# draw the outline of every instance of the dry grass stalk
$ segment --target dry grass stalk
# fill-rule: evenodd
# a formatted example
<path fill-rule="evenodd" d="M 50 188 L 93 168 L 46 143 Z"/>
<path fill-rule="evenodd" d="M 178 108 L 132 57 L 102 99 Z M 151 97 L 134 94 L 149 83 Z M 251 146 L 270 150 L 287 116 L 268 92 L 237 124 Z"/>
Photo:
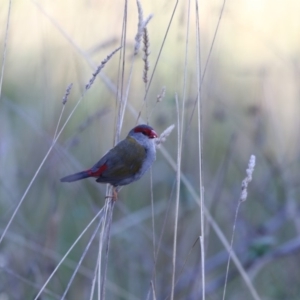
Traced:
<path fill-rule="evenodd" d="M 247 198 L 247 189 L 248 185 L 252 180 L 252 175 L 254 170 L 256 159 L 254 155 L 251 155 L 248 165 L 248 169 L 247 167 L 246 172 L 247 175 L 243 181 L 242 180 L 241 190 L 240 201 L 242 202 L 246 200 Z"/>
<path fill-rule="evenodd" d="M 226 0 L 223 0 L 223 2 L 219 16 L 219 17 L 216 28 L 215 29 L 214 34 L 210 47 L 206 61 L 202 75 L 201 81 L 201 85 L 202 85 L 204 78 L 206 74 L 206 69 L 207 71 L 208 64 L 210 60 L 212 52 L 216 39 L 217 34 L 219 29 L 220 24 L 223 14 L 225 8 Z"/>
<path fill-rule="evenodd" d="M 195 3 L 196 7 L 195 11 L 196 15 L 196 53 L 197 53 L 196 57 L 197 83 L 197 89 L 198 91 L 197 96 L 198 122 L 198 148 L 199 170 L 199 177 L 200 199 L 200 224 L 201 234 L 199 238 L 200 244 L 201 254 L 200 252 L 201 260 L 201 273 L 202 295 L 202 300 L 206 299 L 205 294 L 206 290 L 205 259 L 205 244 L 206 234 L 204 226 L 204 189 L 202 177 L 202 158 L 203 154 L 202 147 L 203 149 L 202 142 L 202 135 L 203 137 L 202 128 L 202 99 L 201 90 L 202 92 L 201 83 L 201 60 L 200 27 L 199 16 L 198 1 L 196 0 Z"/>
<path fill-rule="evenodd" d="M 248 288 L 254 300 L 261 300 L 250 278 L 241 262 L 233 250 L 231 253 L 231 257 L 244 282 Z M 210 225 L 213 230 L 216 234 L 220 241 L 228 252 L 230 251 L 230 245 L 223 231 L 219 226 L 211 214 L 204 202 L 203 205 L 203 212 L 205 216 L 207 221 Z M 181 181 L 196 204 L 200 206 L 200 202 L 199 195 L 186 175 L 181 171 Z M 176 162 L 172 157 L 169 152 L 165 149 L 163 145 L 159 148 L 161 153 L 173 170 L 177 171 L 177 166 Z M 138 117 L 139 113 L 133 107 L 129 106 L 131 112 L 134 117 Z M 141 119 L 141 122 L 145 122 L 145 121 Z"/>
<path fill-rule="evenodd" d="M 150 45 L 148 31 L 146 27 L 144 27 L 143 32 L 143 42 L 144 46 L 143 49 L 144 54 L 143 59 L 144 63 L 143 78 L 144 83 L 147 85 L 148 81 L 148 73 L 150 66 L 149 61 L 150 49 L 149 51 Z"/>
<path fill-rule="evenodd" d="M 235 253 L 231 250 L 231 257 L 236 267 L 248 288 L 254 300 L 261 300 L 255 288 L 244 267 L 240 261 Z M 229 253 L 230 251 L 230 245 L 225 236 L 222 230 L 216 222 L 204 202 L 203 205 L 203 211 L 207 221 L 210 225 L 218 237 L 220 241 L 224 246 Z M 191 183 L 185 174 L 181 171 L 181 179 L 182 183 L 185 187 L 195 202 L 200 206 L 199 196 Z M 160 149 L 160 151 L 173 170 L 177 171 L 177 166 L 175 161 L 163 146 Z M 137 116 L 139 114 L 134 110 L 134 116 Z M 243 203 L 240 200 L 239 203 Z"/>
<path fill-rule="evenodd" d="M 70 113 L 59 132 L 55 135 L 53 142 L 42 160 L 35 173 L 31 179 L 26 189 L 13 212 L 12 215 L 6 225 L 0 237 L 0 245 L 3 240 L 9 228 L 13 221 L 23 202 L 34 182 L 45 162 L 49 156 L 57 141 L 60 136 L 67 125 L 69 121 L 78 107 L 84 97 L 86 92 L 87 92 L 87 87 L 85 91 L 85 92 L 79 99 Z M 106 59 L 102 61 L 100 70 L 97 72 L 96 76 L 105 65 L 107 61 L 111 58 L 114 53 L 120 49 L 121 48 L 119 48 L 115 50 L 109 55 L 108 55 Z M 42 287 L 41 292 L 45 287 L 47 283 Z M 92 85 L 91 80 L 89 86 L 88 88 Z M 65 106 L 63 106 L 62 112 L 64 111 L 63 110 Z M 37 296 L 35 299 L 39 298 Z"/>
<path fill-rule="evenodd" d="M 242 189 L 239 201 L 236 209 L 235 216 L 232 233 L 228 259 L 225 278 L 224 288 L 223 293 L 223 298 L 221 299 L 225 300 L 226 291 L 228 279 L 229 270 L 231 257 L 233 252 L 233 245 L 234 237 L 236 226 L 237 218 L 239 210 L 240 205 L 246 200 L 247 196 L 247 190 L 248 184 L 252 179 L 252 175 L 254 170 L 255 164 L 255 156 L 251 154 L 250 158 L 246 172 L 247 176 L 246 177 L 242 182 Z M 257 299 L 258 295 L 255 295 L 255 299 Z"/>
<path fill-rule="evenodd" d="M 102 220 L 100 217 L 100 221 L 99 221 L 97 226 L 87 244 L 82 255 L 81 256 L 77 265 L 71 277 L 65 290 L 63 296 L 62 294 L 61 300 L 65 299 L 73 281 L 78 272 L 78 271 L 82 264 L 83 260 L 85 257 L 91 245 L 94 240 L 99 229 L 101 224 L 102 224 Z"/>
<path fill-rule="evenodd" d="M 8 36 L 9 26 L 10 22 L 11 8 L 11 0 L 10 0 L 8 6 L 8 10 L 6 26 L 5 32 L 4 43 L 3 53 L 2 60 L 2 65 L 0 79 L 0 98 L 1 96 L 2 91 L 2 87 L 4 72 L 6 57 L 7 42 Z"/>
<path fill-rule="evenodd" d="M 153 296 L 152 299 L 154 300 L 158 299 L 156 298 L 155 287 L 153 282 L 151 279 L 151 283 L 150 281 L 151 285 L 152 293 Z"/>
<path fill-rule="evenodd" d="M 71 91 L 73 84 L 72 82 L 67 88 L 64 96 L 62 100 L 62 104 L 65 105 L 68 99 L 68 97 Z"/>
<path fill-rule="evenodd" d="M 115 53 L 121 49 L 121 47 L 119 47 L 116 49 L 107 56 L 101 63 L 97 68 L 95 72 L 93 74 L 92 78 L 90 79 L 88 84 L 86 84 L 85 89 L 88 90 L 94 82 L 97 76 L 104 67 L 105 65 Z"/>
<path fill-rule="evenodd" d="M 135 38 L 136 44 L 135 42 L 134 55 L 136 55 L 137 54 L 140 47 L 140 44 L 143 31 L 143 10 L 141 4 L 139 0 L 137 0 L 138 16 L 138 30 L 136 35 Z"/>
<path fill-rule="evenodd" d="M 120 103 L 119 118 L 120 120 L 118 125 L 117 126 L 117 127 L 121 127 L 124 118 L 125 110 L 127 104 L 130 86 L 131 81 L 132 77 L 134 62 L 137 54 L 140 47 L 141 39 L 143 35 L 144 31 L 144 27 L 145 28 L 152 17 L 152 15 L 149 15 L 144 21 L 143 16 L 143 12 L 140 1 L 138 0 L 137 0 L 138 12 L 139 17 L 138 26 L 138 30 L 136 35 L 135 38 L 134 54 L 132 59 L 132 63 L 130 69 L 128 82 L 125 95 L 121 104 Z"/>
<path fill-rule="evenodd" d="M 177 93 L 175 96 L 177 116 L 177 141 L 178 139 L 177 146 L 177 158 L 176 167 L 176 198 L 175 202 L 174 231 L 173 247 L 172 262 L 172 275 L 171 292 L 170 299 L 172 300 L 174 299 L 175 291 L 175 277 L 176 270 L 177 248 L 177 243 L 178 227 L 179 205 L 180 196 L 181 172 L 181 168 L 182 146 L 182 140 L 181 136 L 183 128 L 182 129 L 183 123 L 180 122 L 180 115 L 178 98 Z"/>
<path fill-rule="evenodd" d="M 144 30 L 149 22 L 153 16 L 151 13 L 144 21 L 143 14 L 143 10 L 141 4 L 139 0 L 137 0 L 138 14 L 139 15 L 138 28 L 137 35 L 136 33 L 135 40 L 134 55 L 137 55 L 138 51 L 139 51 L 142 37 L 144 33 Z"/>
<path fill-rule="evenodd" d="M 152 109 L 148 116 L 148 118 L 149 120 L 155 108 L 156 104 L 162 102 L 162 101 L 165 96 L 166 88 L 167 87 L 163 86 L 160 93 L 157 95 L 157 99 L 155 104 L 154 104 Z M 140 117 L 142 109 L 141 108 L 141 112 L 140 110 L 139 115 L 137 120 L 137 122 Z M 142 107 L 143 109 L 144 104 L 146 103 L 146 99 L 144 97 L 144 102 Z"/>
<path fill-rule="evenodd" d="M 174 128 L 175 126 L 174 124 L 170 126 L 163 131 L 159 137 L 155 140 L 156 146 L 157 147 L 159 147 L 162 143 L 166 141 L 166 139 L 170 134 Z"/>
<path fill-rule="evenodd" d="M 96 220 L 98 218 L 102 215 L 104 210 L 103 211 L 103 207 L 89 223 L 77 238 L 72 245 L 61 259 L 54 269 L 51 274 L 48 278 L 35 297 L 34 300 L 36 300 L 40 299 L 40 296 L 49 282 L 57 271 L 61 265 L 65 260 L 70 253 L 74 248 L 79 241 L 87 231 L 90 227 Z"/>
<path fill-rule="evenodd" d="M 110 232 L 112 220 L 113 210 L 115 202 L 111 197 L 112 195 L 112 186 L 107 187 L 107 191 L 106 195 L 111 198 L 107 198 L 104 207 L 105 212 L 104 213 L 103 222 L 99 237 L 99 241 L 98 270 L 98 295 L 99 299 L 105 299 L 105 291 L 107 272 L 108 259 L 110 240 Z M 104 257 L 102 257 L 102 253 L 104 250 Z M 103 263 L 103 271 L 102 268 L 102 261 Z"/>
<path fill-rule="evenodd" d="M 60 125 L 60 124 L 63 114 L 66 102 L 67 102 L 69 94 L 70 94 L 71 89 L 73 85 L 73 83 L 71 83 L 67 88 L 64 96 L 62 100 L 62 102 L 63 106 L 57 123 L 55 132 L 54 137 L 54 142 Z"/>
<path fill-rule="evenodd" d="M 166 88 L 164 85 L 161 90 L 160 94 L 157 95 L 157 101 L 156 102 L 158 103 L 162 101 L 165 96 Z"/>

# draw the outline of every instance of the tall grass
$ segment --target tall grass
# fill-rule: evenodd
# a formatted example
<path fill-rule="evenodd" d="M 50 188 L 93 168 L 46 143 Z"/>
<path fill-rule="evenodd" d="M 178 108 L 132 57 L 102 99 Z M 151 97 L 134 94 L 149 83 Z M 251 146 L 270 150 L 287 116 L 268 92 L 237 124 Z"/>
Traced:
<path fill-rule="evenodd" d="M 25 299 L 209 299 L 264 299 L 297 299 L 298 292 L 296 260 L 299 248 L 298 233 L 297 171 L 299 151 L 297 145 L 297 120 L 289 106 L 296 108 L 298 74 L 297 59 L 281 48 L 277 48 L 248 22 L 249 15 L 242 4 L 221 3 L 186 2 L 124 1 L 121 8 L 113 2 L 65 2 L 60 4 L 32 1 L 17 4 L 8 1 L 0 16 L 2 27 L 2 59 L 0 87 L 0 161 L 1 165 L 0 182 L 0 235 L 0 298 Z M 149 123 L 159 132 L 157 160 L 150 173 L 136 183 L 122 189 L 116 202 L 111 200 L 112 190 L 88 180 L 66 186 L 60 184 L 59 179 L 63 174 L 90 166 L 123 137 L 137 122 Z M 252 152 L 259 162 L 247 195 L 250 201 L 237 203 L 245 163 Z M 262 40 L 271 52 L 277 53 L 270 64 L 263 51 L 256 62 L 251 56 L 241 56 L 258 46 L 248 41 L 244 49 L 241 45 L 243 27 L 244 34 Z M 251 178 L 252 173 L 243 182 L 243 196 Z"/>

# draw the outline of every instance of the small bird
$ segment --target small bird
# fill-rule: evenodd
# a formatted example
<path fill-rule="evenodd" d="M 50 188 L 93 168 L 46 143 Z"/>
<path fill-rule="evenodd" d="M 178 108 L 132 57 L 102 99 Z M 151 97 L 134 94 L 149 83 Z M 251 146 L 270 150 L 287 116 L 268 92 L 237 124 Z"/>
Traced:
<path fill-rule="evenodd" d="M 97 182 L 102 183 L 108 183 L 114 186 L 114 194 L 113 198 L 117 198 L 117 187 L 129 184 L 141 178 L 144 174 L 152 165 L 156 158 L 156 151 L 155 140 L 158 136 L 152 127 L 145 125 L 139 125 L 130 130 L 130 131 L 125 139 L 121 141 L 104 155 L 93 167 L 87 170 L 61 178 L 60 182 L 71 182 L 90 177 L 95 177 Z"/>

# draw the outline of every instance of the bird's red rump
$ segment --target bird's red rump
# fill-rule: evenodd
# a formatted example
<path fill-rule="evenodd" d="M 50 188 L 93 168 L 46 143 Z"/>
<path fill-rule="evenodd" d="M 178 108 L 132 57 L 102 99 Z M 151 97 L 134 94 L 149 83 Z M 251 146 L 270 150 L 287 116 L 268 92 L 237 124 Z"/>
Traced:
<path fill-rule="evenodd" d="M 105 164 L 101 166 L 100 166 L 98 170 L 94 172 L 91 169 L 87 171 L 89 175 L 93 177 L 97 177 L 101 176 L 102 173 L 107 169 L 107 165 Z"/>

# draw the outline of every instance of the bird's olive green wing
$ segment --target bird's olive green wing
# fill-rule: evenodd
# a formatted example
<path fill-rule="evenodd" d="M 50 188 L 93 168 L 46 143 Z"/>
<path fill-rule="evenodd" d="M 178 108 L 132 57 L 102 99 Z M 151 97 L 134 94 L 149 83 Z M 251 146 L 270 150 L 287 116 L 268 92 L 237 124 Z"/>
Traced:
<path fill-rule="evenodd" d="M 138 143 L 133 137 L 128 137 L 120 142 L 105 155 L 93 168 L 104 168 L 103 172 L 98 177 L 97 181 L 100 182 L 115 184 L 117 185 L 119 181 L 129 178 L 137 173 L 141 168 L 146 156 L 146 149 Z"/>

